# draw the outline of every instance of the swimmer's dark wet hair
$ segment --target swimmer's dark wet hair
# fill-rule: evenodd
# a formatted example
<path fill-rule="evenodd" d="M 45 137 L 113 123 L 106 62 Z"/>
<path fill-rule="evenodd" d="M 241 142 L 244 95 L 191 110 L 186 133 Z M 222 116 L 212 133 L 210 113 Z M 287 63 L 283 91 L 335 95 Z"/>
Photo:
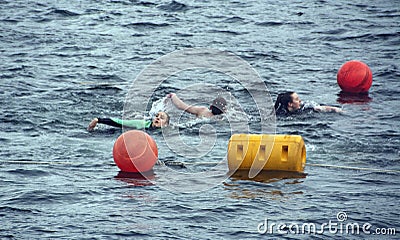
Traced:
<path fill-rule="evenodd" d="M 210 107 L 211 112 L 215 115 L 219 115 L 224 113 L 226 110 L 227 103 L 225 99 L 224 98 L 220 96 L 213 100 L 213 101 Z"/>
<path fill-rule="evenodd" d="M 168 113 L 166 112 L 164 112 L 166 115 L 167 117 L 166 122 L 169 126 L 170 121 L 170 117 Z"/>
<path fill-rule="evenodd" d="M 274 106 L 276 112 L 282 111 L 288 111 L 288 105 L 291 101 L 292 103 L 292 97 L 291 95 L 296 92 L 288 91 L 287 92 L 281 93 L 278 95 Z"/>

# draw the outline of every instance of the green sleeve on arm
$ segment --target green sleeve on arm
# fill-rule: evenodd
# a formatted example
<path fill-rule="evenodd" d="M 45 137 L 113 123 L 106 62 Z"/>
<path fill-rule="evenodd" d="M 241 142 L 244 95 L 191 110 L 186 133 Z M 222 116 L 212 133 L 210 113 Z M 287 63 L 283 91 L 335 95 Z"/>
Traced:
<path fill-rule="evenodd" d="M 111 118 L 113 121 L 120 124 L 124 127 L 139 129 L 145 129 L 150 127 L 152 122 L 149 120 L 124 120 L 116 118 Z"/>

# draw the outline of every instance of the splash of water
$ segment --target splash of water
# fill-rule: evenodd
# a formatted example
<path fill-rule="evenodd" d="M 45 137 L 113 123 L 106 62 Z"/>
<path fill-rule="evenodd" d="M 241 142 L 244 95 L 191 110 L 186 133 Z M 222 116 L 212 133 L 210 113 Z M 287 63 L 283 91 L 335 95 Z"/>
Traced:
<path fill-rule="evenodd" d="M 155 117 L 156 114 L 161 111 L 166 111 L 167 103 L 168 102 L 167 97 L 162 98 L 152 103 L 152 106 L 149 112 L 149 116 L 152 118 Z"/>
<path fill-rule="evenodd" d="M 152 106 L 149 112 L 149 117 L 152 118 L 159 112 L 162 111 L 166 112 L 170 115 L 171 119 L 171 125 L 176 127 L 183 128 L 188 128 L 193 127 L 199 124 L 212 123 L 211 119 L 201 118 L 196 118 L 194 119 L 190 116 L 184 117 L 180 117 L 178 122 L 174 122 L 174 113 L 178 114 L 180 110 L 175 107 L 169 98 L 165 97 L 152 103 Z M 219 93 L 218 96 L 223 96 L 227 101 L 227 110 L 225 114 L 217 116 L 212 119 L 215 121 L 243 122 L 250 122 L 250 117 L 244 111 L 240 105 L 237 101 L 228 91 L 228 93 Z"/>

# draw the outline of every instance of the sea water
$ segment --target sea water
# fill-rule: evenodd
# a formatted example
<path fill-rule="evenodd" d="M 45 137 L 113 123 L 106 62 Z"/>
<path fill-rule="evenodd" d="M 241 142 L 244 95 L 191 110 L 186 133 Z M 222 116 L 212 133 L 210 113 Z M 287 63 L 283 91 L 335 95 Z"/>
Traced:
<path fill-rule="evenodd" d="M 400 22 L 399 5 L 396 1 L 234 1 L 16 1 L 0 1 L 0 99 L 1 103 L 0 126 L 0 239 L 115 239 L 126 238 L 149 239 L 328 239 L 364 239 L 369 238 L 396 239 L 389 229 L 399 230 L 399 186 L 400 134 L 399 119 L 400 74 L 399 67 Z M 230 76 L 205 69 L 191 69 L 166 77 L 149 99 L 144 110 L 130 109 L 138 116 L 148 116 L 152 103 L 162 102 L 167 93 L 174 92 L 189 104 L 208 106 L 218 91 L 223 90 L 232 94 L 230 113 L 221 120 L 195 118 L 189 114 L 170 107 L 171 128 L 149 132 L 158 144 L 159 160 L 167 164 L 154 166 L 154 171 L 145 178 L 122 174 L 113 162 L 112 146 L 123 130 L 99 125 L 93 133 L 85 130 L 93 117 L 122 117 L 133 82 L 146 68 L 172 52 L 190 48 L 206 48 L 233 53 L 256 70 L 271 95 L 264 102 L 272 105 L 278 93 L 288 90 L 297 91 L 302 100 L 344 107 L 344 114 L 314 114 L 278 119 L 272 124 L 277 134 L 298 134 L 302 136 L 307 148 L 306 176 L 280 175 L 261 175 L 254 179 L 243 176 L 228 176 L 224 167 L 227 144 L 235 126 L 251 133 L 261 133 L 260 123 L 263 118 L 247 89 Z M 361 60 L 369 65 L 373 73 L 373 84 L 368 95 L 352 97 L 341 94 L 336 82 L 336 74 L 342 63 L 354 59 Z M 346 224 L 371 227 L 358 232 L 346 233 Z M 315 226 L 315 232 L 295 232 L 295 226 Z M 249 78 L 249 86 L 259 86 L 257 80 Z M 164 140 L 169 130 L 172 141 Z M 168 165 L 168 161 L 184 164 Z"/>

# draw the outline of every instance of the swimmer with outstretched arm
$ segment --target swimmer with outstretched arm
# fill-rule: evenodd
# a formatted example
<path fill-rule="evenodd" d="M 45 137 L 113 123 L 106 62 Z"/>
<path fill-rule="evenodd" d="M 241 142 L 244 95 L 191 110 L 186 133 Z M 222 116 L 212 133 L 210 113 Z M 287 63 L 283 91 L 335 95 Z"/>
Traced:
<path fill-rule="evenodd" d="M 170 93 L 166 95 L 167 99 L 170 99 L 173 104 L 179 109 L 195 115 L 198 117 L 204 117 L 208 118 L 225 113 L 227 110 L 227 103 L 225 99 L 223 97 L 219 96 L 213 100 L 212 104 L 208 108 L 204 106 L 197 106 L 189 105 L 187 104 L 183 101 L 174 93 Z"/>
<path fill-rule="evenodd" d="M 276 114 L 279 115 L 286 115 L 300 113 L 304 112 L 308 110 L 314 111 L 317 112 L 342 112 L 344 111 L 340 108 L 331 106 L 319 105 L 315 106 L 304 104 L 296 92 L 292 92 L 288 91 L 289 92 L 280 93 L 277 98 L 274 106 Z"/>
<path fill-rule="evenodd" d="M 89 131 L 93 130 L 96 126 L 98 123 L 105 124 L 111 126 L 120 128 L 124 127 L 136 129 L 151 129 L 160 128 L 168 126 L 170 117 L 169 116 L 166 112 L 159 111 L 152 120 L 144 120 L 136 119 L 128 120 L 124 120 L 117 118 L 94 118 L 90 123 L 87 129 Z"/>

